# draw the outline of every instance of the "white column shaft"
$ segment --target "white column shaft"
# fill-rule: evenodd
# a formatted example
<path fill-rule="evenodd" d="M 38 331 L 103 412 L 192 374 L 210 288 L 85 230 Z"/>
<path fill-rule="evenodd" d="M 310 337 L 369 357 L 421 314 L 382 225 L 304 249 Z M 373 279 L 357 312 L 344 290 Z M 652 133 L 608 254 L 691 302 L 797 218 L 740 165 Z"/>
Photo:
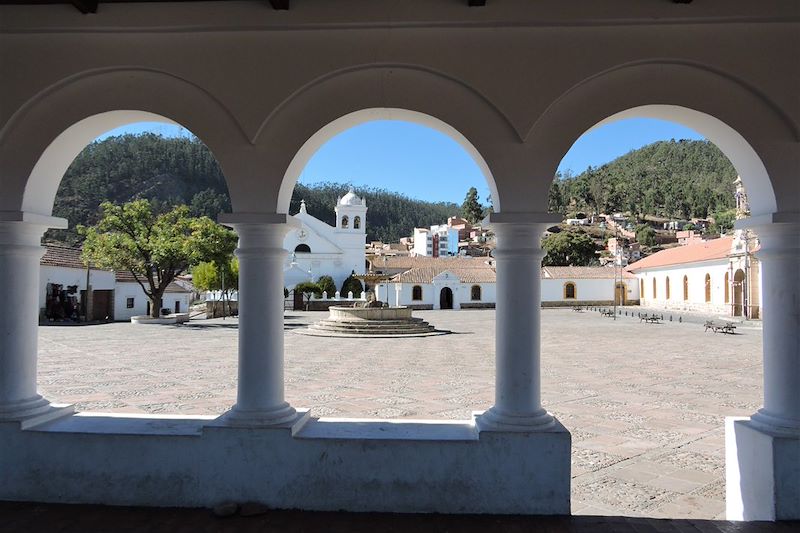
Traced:
<path fill-rule="evenodd" d="M 39 262 L 45 250 L 39 244 L 45 227 L 18 222 L 0 222 L 0 276 L 3 280 L 3 293 L 7 303 L 6 312 L 0 314 L 0 419 L 18 419 L 37 414 L 47 409 L 49 404 L 37 392 L 38 321 L 39 307 L 38 293 L 39 289 Z"/>
<path fill-rule="evenodd" d="M 501 223 L 493 225 L 497 241 L 495 252 L 497 277 L 496 286 L 496 378 L 495 405 L 483 416 L 490 424 L 512 428 L 533 428 L 551 425 L 554 419 L 541 406 L 540 349 L 541 261 L 543 254 L 541 247 L 541 235 L 547 226 L 541 223 Z"/>
<path fill-rule="evenodd" d="M 800 223 L 779 223 L 756 227 L 761 243 L 761 250 L 756 254 L 761 262 L 762 282 L 764 393 L 764 406 L 752 417 L 755 422 L 777 428 L 800 430 L 800 331 Z"/>
<path fill-rule="evenodd" d="M 236 252 L 239 260 L 239 360 L 237 402 L 232 411 L 232 418 L 255 424 L 281 424 L 296 417 L 295 410 L 284 400 L 284 374 L 283 269 L 287 253 L 283 248 L 284 237 L 289 228 L 284 224 L 251 223 L 234 225 L 239 237 L 239 246 Z"/>

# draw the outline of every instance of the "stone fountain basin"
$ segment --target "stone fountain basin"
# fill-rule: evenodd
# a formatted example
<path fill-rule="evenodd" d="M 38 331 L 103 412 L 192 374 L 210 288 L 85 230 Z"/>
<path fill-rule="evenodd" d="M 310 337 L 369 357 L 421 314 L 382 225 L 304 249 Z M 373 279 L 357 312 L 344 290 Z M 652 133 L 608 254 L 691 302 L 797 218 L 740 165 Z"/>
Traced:
<path fill-rule="evenodd" d="M 330 314 L 328 319 L 341 321 L 364 320 L 411 320 L 412 316 L 412 309 L 409 307 L 380 307 L 370 308 L 331 306 L 329 309 Z"/>

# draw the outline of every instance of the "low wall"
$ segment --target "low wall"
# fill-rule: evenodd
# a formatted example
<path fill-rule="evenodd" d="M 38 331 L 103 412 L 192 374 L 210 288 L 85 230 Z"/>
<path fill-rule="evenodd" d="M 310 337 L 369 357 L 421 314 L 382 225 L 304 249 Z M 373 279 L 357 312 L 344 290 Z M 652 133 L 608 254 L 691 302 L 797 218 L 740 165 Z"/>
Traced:
<path fill-rule="evenodd" d="M 238 316 L 238 301 L 224 302 L 224 307 L 225 313 L 223 313 L 223 302 L 219 301 L 206 301 L 206 318 L 216 318 L 226 316 Z"/>
<path fill-rule="evenodd" d="M 36 426 L 32 421 L 22 430 L 19 423 L 0 423 L 0 500 L 142 506 L 211 507 L 223 502 L 257 502 L 276 509 L 372 512 L 544 514 L 570 514 L 570 435 L 561 424 L 535 432 L 506 432 L 480 429 L 473 421 L 301 419 L 290 426 L 265 428 L 226 426 L 223 420 L 200 416 L 105 414 L 80 413 Z"/>
<path fill-rule="evenodd" d="M 461 303 L 460 306 L 461 309 L 494 309 L 496 306 L 496 304 L 492 302 L 484 302 L 478 303 L 469 302 L 465 303 Z"/>
<path fill-rule="evenodd" d="M 377 307 L 373 308 L 332 306 L 330 309 L 330 318 L 336 320 L 410 320 L 412 316 L 412 309 L 405 307 Z"/>

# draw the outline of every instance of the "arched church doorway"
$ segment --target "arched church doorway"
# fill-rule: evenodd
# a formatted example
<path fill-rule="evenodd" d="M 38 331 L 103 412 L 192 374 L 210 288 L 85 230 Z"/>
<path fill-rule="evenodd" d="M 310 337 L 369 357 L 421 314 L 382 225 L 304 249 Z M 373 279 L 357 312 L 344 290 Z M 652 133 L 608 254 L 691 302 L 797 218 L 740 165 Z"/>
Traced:
<path fill-rule="evenodd" d="M 734 296 L 733 309 L 733 316 L 744 316 L 745 296 L 745 291 L 746 287 L 745 282 L 745 275 L 742 269 L 738 269 L 734 274 L 733 289 Z"/>
<path fill-rule="evenodd" d="M 443 287 L 440 292 L 440 308 L 444 310 L 449 309 L 453 309 L 453 294 L 452 290 L 448 287 Z"/>

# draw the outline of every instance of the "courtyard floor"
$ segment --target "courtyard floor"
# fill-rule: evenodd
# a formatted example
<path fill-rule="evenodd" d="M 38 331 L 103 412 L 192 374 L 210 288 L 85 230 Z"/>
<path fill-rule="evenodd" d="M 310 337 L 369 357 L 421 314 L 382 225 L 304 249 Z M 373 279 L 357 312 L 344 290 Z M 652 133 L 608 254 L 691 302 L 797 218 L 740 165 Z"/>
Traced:
<path fill-rule="evenodd" d="M 593 312 L 547 309 L 542 311 L 543 403 L 571 431 L 573 442 L 572 513 L 681 518 L 724 518 L 724 416 L 752 414 L 761 403 L 761 329 L 741 325 L 735 335 L 705 333 L 698 323 L 645 324 L 624 315 L 615 321 Z M 311 408 L 313 416 L 380 418 L 432 418 L 465 419 L 494 403 L 494 310 L 474 311 L 431 311 L 415 313 L 439 328 L 454 331 L 452 335 L 398 339 L 350 339 L 303 336 L 295 330 L 326 316 L 322 313 L 286 312 L 286 395 L 294 406 Z M 39 390 L 51 401 L 76 404 L 76 409 L 109 412 L 220 414 L 235 402 L 237 325 L 236 319 L 197 320 L 181 326 L 144 326 L 125 323 L 79 327 L 40 327 Z"/>

